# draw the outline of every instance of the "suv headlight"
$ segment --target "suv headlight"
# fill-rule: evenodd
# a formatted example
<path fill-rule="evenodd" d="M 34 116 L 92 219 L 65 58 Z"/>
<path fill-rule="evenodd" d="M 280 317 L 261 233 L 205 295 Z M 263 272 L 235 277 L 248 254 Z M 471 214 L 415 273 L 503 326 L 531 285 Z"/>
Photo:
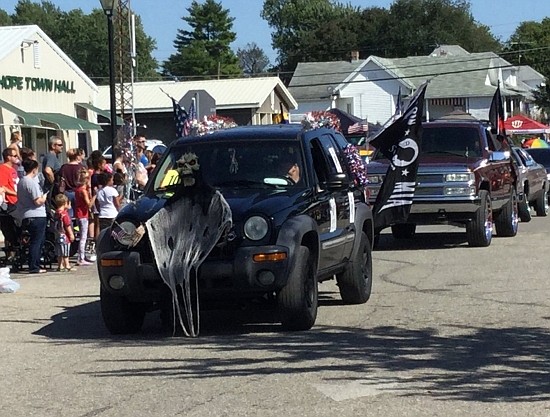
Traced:
<path fill-rule="evenodd" d="M 111 237 L 118 243 L 123 246 L 130 248 L 136 246 L 139 242 L 145 233 L 145 229 L 142 225 L 136 226 L 133 222 L 129 221 L 123 221 L 119 223 L 115 221 L 111 228 Z"/>
<path fill-rule="evenodd" d="M 266 219 L 260 216 L 252 216 L 245 222 L 244 227 L 244 235 L 249 239 L 255 241 L 261 240 L 267 235 L 269 228 L 268 221 L 267 223 Z"/>
<path fill-rule="evenodd" d="M 445 177 L 445 181 L 448 182 L 467 182 L 474 181 L 474 174 L 472 173 L 452 173 L 450 174 L 446 174 Z"/>

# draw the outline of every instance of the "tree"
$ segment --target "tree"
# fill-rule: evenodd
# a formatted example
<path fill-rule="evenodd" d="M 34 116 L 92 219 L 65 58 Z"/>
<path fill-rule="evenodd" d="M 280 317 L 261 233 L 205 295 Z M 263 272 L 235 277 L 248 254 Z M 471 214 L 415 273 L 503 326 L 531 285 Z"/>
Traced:
<path fill-rule="evenodd" d="M 265 0 L 261 15 L 274 30 L 272 34 L 272 45 L 278 52 L 278 60 L 281 70 L 293 70 L 299 61 L 327 61 L 349 59 L 351 50 L 357 50 L 358 44 L 356 29 L 360 16 L 360 9 L 348 5 L 334 4 L 329 0 L 295 0 L 291 2 L 284 0 Z"/>
<path fill-rule="evenodd" d="M 13 24 L 10 15 L 5 11 L 0 9 L 0 26 L 9 26 Z"/>
<path fill-rule="evenodd" d="M 181 18 L 190 26 L 191 31 L 182 29 L 178 30 L 174 44 L 177 52 L 171 55 L 163 65 L 163 72 L 167 75 L 180 76 L 237 75 L 241 74 L 237 57 L 230 48 L 230 44 L 236 39 L 236 35 L 232 30 L 234 18 L 230 17 L 228 9 L 223 9 L 221 5 L 214 0 L 206 0 L 204 4 L 200 4 L 195 0 L 193 0 L 190 7 L 186 9 L 190 14 Z"/>
<path fill-rule="evenodd" d="M 269 59 L 265 53 L 255 42 L 249 43 L 243 49 L 239 48 L 237 51 L 237 56 L 239 60 L 240 66 L 242 70 L 245 74 L 251 75 L 260 73 L 265 72 L 270 63 Z"/>
<path fill-rule="evenodd" d="M 476 23 L 470 11 L 470 4 L 468 0 L 395 0 L 389 10 L 390 18 L 388 24 L 391 29 L 386 43 L 392 57 L 401 57 L 417 55 L 427 55 L 436 47 L 443 44 L 457 44 L 470 52 L 493 51 L 499 51 L 501 46 L 497 39 L 491 34 L 487 26 Z"/>
<path fill-rule="evenodd" d="M 531 21 L 522 22 L 511 36 L 503 53 L 508 61 L 516 65 L 527 65 L 539 72 L 546 78 L 545 84 L 540 86 L 534 92 L 535 104 L 548 116 L 550 116 L 550 62 L 547 57 L 548 47 L 550 43 L 550 18 L 546 17 L 540 23 Z"/>
<path fill-rule="evenodd" d="M 85 14 L 80 8 L 64 12 L 48 0 L 37 4 L 29 0 L 19 0 L 16 6 L 14 14 L 5 22 L 0 12 L 0 25 L 26 25 L 37 24 L 95 83 L 102 84 L 108 83 L 109 75 L 107 25 L 105 15 L 101 9 L 95 9 L 89 14 Z M 136 37 L 137 61 L 136 78 L 160 79 L 160 75 L 156 70 L 158 64 L 151 54 L 155 47 L 155 41 L 145 34 L 139 15 L 136 20 Z"/>

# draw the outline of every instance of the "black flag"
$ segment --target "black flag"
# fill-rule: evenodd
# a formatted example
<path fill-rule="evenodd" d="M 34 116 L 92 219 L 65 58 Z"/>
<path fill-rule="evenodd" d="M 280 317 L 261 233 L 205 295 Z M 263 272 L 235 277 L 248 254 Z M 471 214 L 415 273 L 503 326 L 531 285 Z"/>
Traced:
<path fill-rule="evenodd" d="M 424 82 L 417 90 L 400 117 L 376 136 L 370 143 L 389 159 L 390 165 L 374 205 L 374 214 L 375 232 L 378 233 L 383 229 L 397 222 L 405 222 L 409 214 L 416 186 L 416 177 L 418 166 L 418 158 L 421 145 L 422 125 L 425 92 L 428 83 Z"/>
<path fill-rule="evenodd" d="M 506 135 L 505 131 L 504 122 L 504 109 L 500 89 L 500 82 L 499 82 L 496 90 L 492 100 L 489 112 L 489 120 L 492 125 L 496 130 L 497 135 Z"/>

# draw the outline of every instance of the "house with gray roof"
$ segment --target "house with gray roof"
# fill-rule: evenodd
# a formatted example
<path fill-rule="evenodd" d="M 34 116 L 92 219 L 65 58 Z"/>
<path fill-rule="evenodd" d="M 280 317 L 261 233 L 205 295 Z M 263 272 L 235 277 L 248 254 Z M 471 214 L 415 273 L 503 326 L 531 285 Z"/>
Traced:
<path fill-rule="evenodd" d="M 298 103 L 298 109 L 293 112 L 296 118 L 299 114 L 336 107 L 372 123 L 385 123 L 395 112 L 399 92 L 405 101 L 424 81 L 430 81 L 426 92 L 425 117 L 429 120 L 437 119 L 459 109 L 479 119 L 487 119 L 491 101 L 499 83 L 505 104 L 505 111 L 509 116 L 520 112 L 533 115 L 532 90 L 544 82 L 544 77 L 532 69 L 515 66 L 492 52 L 470 53 L 456 45 L 443 45 L 434 50 L 430 55 L 391 59 L 372 56 L 364 60 L 343 62 L 299 63 L 289 86 L 289 90 Z"/>

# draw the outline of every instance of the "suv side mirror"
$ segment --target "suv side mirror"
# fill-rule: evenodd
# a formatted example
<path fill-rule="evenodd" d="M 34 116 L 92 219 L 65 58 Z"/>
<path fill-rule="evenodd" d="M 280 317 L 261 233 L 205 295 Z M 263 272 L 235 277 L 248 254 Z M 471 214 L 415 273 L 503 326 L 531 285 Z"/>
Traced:
<path fill-rule="evenodd" d="M 336 173 L 338 174 L 334 174 L 330 175 L 324 185 L 325 185 L 327 189 L 332 190 L 338 190 L 349 187 L 348 186 L 348 180 L 346 174 L 342 173 Z"/>
<path fill-rule="evenodd" d="M 491 151 L 489 155 L 489 161 L 492 162 L 497 162 L 506 161 L 510 159 L 510 152 L 508 151 Z"/>

